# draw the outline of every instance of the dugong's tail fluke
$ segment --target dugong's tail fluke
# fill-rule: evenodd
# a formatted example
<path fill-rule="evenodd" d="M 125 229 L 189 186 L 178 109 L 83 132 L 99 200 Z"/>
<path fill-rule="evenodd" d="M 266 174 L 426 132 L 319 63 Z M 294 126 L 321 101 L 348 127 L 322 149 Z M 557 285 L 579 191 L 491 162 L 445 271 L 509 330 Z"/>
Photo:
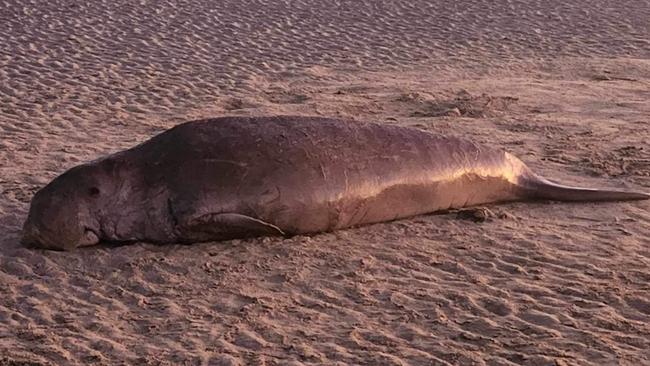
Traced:
<path fill-rule="evenodd" d="M 601 189 L 584 188 L 567 186 L 551 182 L 544 178 L 534 175 L 525 178 L 522 184 L 526 192 L 528 197 L 536 199 L 563 201 L 614 201 L 637 200 L 643 200 L 650 199 L 650 194 L 646 193 Z"/>

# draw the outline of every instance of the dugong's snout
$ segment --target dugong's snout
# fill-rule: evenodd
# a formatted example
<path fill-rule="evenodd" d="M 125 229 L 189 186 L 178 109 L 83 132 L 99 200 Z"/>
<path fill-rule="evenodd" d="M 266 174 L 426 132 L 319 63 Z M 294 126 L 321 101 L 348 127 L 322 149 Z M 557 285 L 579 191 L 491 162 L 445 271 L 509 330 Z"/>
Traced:
<path fill-rule="evenodd" d="M 72 217 L 66 218 L 61 217 L 59 220 L 43 220 L 40 216 L 41 212 L 30 212 L 28 218 L 23 226 L 21 241 L 22 245 L 29 247 L 60 250 L 70 250 L 75 248 L 97 244 L 100 240 L 98 231 L 92 227 L 81 224 L 77 219 Z M 45 225 L 46 222 L 54 222 L 56 225 Z"/>
<path fill-rule="evenodd" d="M 28 220 L 25 224 L 22 231 L 21 244 L 27 247 L 60 250 L 71 250 L 78 247 L 88 246 L 97 244 L 100 240 L 98 234 L 93 228 L 82 227 L 77 230 L 73 230 L 66 232 L 62 230 L 52 230 L 44 229 L 34 224 Z"/>

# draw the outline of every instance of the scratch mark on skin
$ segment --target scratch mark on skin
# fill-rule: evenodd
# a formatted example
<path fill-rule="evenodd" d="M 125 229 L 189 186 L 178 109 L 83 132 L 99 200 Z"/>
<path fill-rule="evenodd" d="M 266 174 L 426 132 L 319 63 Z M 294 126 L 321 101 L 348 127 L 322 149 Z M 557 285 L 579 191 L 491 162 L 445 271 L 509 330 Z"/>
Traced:
<path fill-rule="evenodd" d="M 174 211 L 173 207 L 172 200 L 171 198 L 168 198 L 167 203 L 167 210 L 169 214 L 172 221 L 174 227 L 177 228 L 179 223 L 178 224 L 178 219 L 175 214 Z"/>
<path fill-rule="evenodd" d="M 217 159 L 205 158 L 200 160 L 203 160 L 201 161 L 216 163 L 221 163 L 230 164 L 241 167 L 248 167 L 248 164 L 236 161 L 223 159 Z"/>
<path fill-rule="evenodd" d="M 325 181 L 327 181 L 327 176 L 325 172 L 325 169 L 322 163 L 319 162 L 320 171 L 322 176 Z"/>
<path fill-rule="evenodd" d="M 367 216 L 369 212 L 369 210 L 368 206 L 364 203 L 363 202 L 361 207 L 363 210 L 363 214 L 359 220 L 355 223 L 355 225 L 361 222 L 365 222 L 364 221 Z"/>
<path fill-rule="evenodd" d="M 243 184 L 246 180 L 250 170 L 245 166 L 244 167 L 245 169 L 243 174 L 241 175 L 240 179 L 240 183 L 237 188 L 236 193 L 237 197 L 240 197 L 241 195 L 241 191 L 245 185 Z"/>

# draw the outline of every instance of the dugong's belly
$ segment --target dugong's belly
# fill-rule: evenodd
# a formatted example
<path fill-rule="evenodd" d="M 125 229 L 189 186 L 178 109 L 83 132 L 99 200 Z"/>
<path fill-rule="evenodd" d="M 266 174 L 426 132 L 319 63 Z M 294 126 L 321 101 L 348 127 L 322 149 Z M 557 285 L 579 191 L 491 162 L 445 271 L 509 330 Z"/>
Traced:
<path fill-rule="evenodd" d="M 252 187 L 245 196 L 246 189 L 239 191 L 242 204 L 237 210 L 278 226 L 286 233 L 305 233 L 326 231 L 359 225 L 393 220 L 453 208 L 457 208 L 484 203 L 515 199 L 517 187 L 513 184 L 512 169 L 505 154 L 495 151 L 494 156 L 471 163 L 442 164 L 438 161 L 422 159 L 418 165 L 400 164 L 399 159 L 390 163 L 383 161 L 368 161 L 361 170 L 345 166 L 316 164 L 320 167 L 310 172 L 302 169 L 301 174 L 280 168 L 264 179 L 259 180 L 265 183 Z"/>
<path fill-rule="evenodd" d="M 515 186 L 506 179 L 499 177 L 486 177 L 471 173 L 442 180 L 420 181 L 407 179 L 382 186 L 368 185 L 361 185 L 355 188 L 341 189 L 336 193 L 323 197 L 313 196 L 308 199 L 289 199 L 261 205 L 254 201 L 248 207 L 255 207 L 254 212 L 260 219 L 271 223 L 281 228 L 284 232 L 293 234 L 326 231 L 360 225 L 393 220 L 447 209 L 464 207 L 489 202 L 501 201 L 515 198 Z"/>

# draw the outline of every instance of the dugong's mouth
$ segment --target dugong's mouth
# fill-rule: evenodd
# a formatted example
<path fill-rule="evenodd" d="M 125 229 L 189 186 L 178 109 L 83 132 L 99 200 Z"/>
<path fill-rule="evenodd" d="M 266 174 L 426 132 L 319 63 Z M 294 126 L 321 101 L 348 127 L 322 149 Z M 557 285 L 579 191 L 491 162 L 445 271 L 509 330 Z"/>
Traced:
<path fill-rule="evenodd" d="M 99 243 L 99 237 L 95 231 L 89 228 L 85 228 L 84 233 L 80 239 L 78 243 L 77 247 L 82 247 L 94 245 Z"/>
<path fill-rule="evenodd" d="M 98 244 L 100 240 L 98 235 L 95 230 L 88 228 L 84 228 L 83 231 L 77 240 L 63 239 L 53 235 L 49 232 L 40 230 L 38 227 L 31 225 L 25 225 L 23 231 L 23 235 L 21 239 L 21 243 L 29 247 L 59 250 L 70 250 L 79 247 L 89 246 Z"/>

